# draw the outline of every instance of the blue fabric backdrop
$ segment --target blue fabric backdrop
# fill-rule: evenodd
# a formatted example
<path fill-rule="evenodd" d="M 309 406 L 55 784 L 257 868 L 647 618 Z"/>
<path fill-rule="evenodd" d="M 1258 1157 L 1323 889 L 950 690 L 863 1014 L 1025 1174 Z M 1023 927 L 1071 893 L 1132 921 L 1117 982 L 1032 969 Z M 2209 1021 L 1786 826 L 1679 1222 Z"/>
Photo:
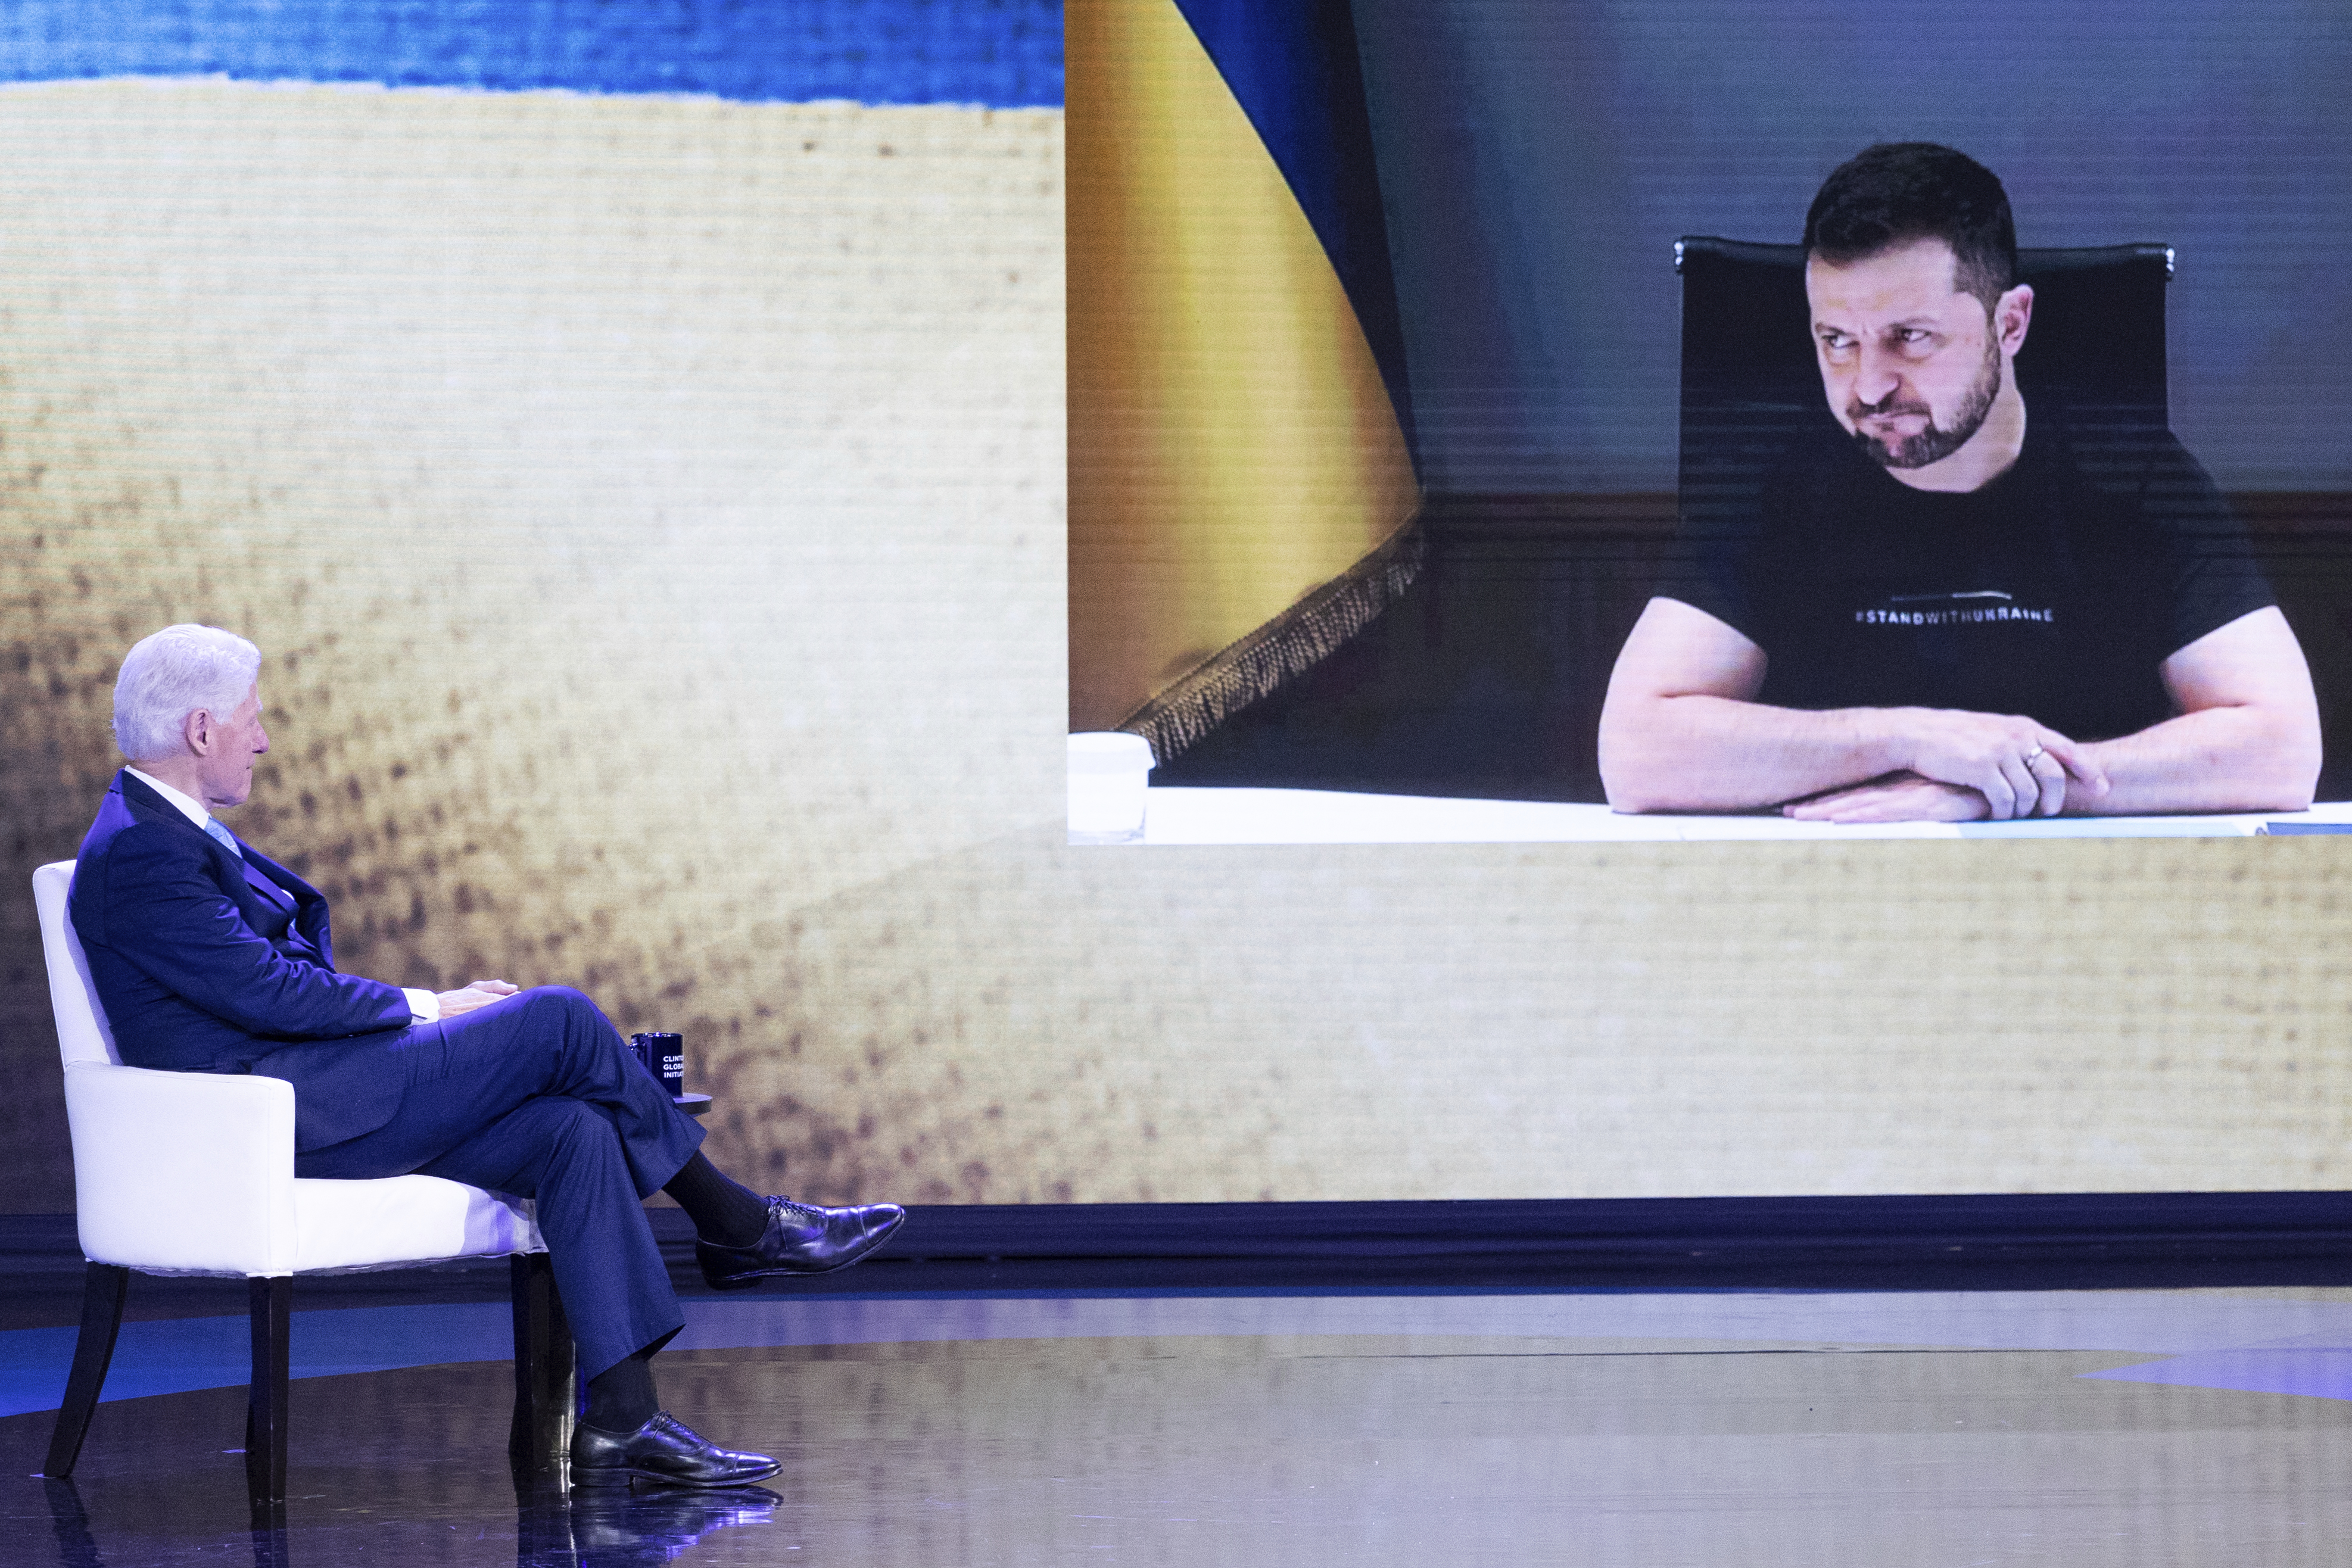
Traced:
<path fill-rule="evenodd" d="M 1000 108 L 1061 104 L 1063 94 L 1061 5 L 1055 0 L 16 0 L 0 11 L 0 81 L 142 75 L 375 82 L 395 86 L 706 94 L 744 100 L 849 99 L 871 104 L 973 103 Z"/>

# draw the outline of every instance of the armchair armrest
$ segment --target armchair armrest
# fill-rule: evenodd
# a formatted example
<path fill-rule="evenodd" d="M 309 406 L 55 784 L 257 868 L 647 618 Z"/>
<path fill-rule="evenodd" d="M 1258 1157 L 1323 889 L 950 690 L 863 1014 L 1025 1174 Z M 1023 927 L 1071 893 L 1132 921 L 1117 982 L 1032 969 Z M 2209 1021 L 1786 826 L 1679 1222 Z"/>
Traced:
<path fill-rule="evenodd" d="M 87 1259 L 148 1270 L 259 1275 L 289 1274 L 295 1268 L 294 1093 L 290 1084 L 269 1077 L 155 1071 L 79 1060 L 66 1064 L 65 1086 L 74 1158 L 80 1243 Z"/>

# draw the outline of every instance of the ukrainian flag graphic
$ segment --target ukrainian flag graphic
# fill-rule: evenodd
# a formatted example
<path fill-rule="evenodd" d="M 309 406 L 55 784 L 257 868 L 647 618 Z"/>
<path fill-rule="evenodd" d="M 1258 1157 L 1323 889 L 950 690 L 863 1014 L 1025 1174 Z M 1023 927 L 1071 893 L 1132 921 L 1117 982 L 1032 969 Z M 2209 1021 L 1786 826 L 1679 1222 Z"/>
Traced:
<path fill-rule="evenodd" d="M 236 827 L 335 900 L 337 962 L 352 973 L 430 988 L 479 975 L 583 986 L 625 1027 L 684 1032 L 692 1080 L 737 1109 L 713 1124 L 713 1154 L 802 1191 L 952 1194 L 966 1170 L 1032 1168 L 956 1131 L 1034 1089 L 974 1066 L 970 1106 L 938 1092 L 921 1051 L 884 1062 L 868 1046 L 925 1033 L 837 990 L 883 995 L 929 961 L 884 974 L 793 954 L 896 876 L 1060 814 L 1063 409 L 1061 25 L 1053 0 L 13 0 L 0 10 L 0 840 L 14 846 L 0 948 L 38 953 L 24 878 L 77 845 L 117 764 L 107 726 L 119 658 L 138 636 L 178 620 L 228 625 L 259 643 L 273 747 Z M 19 1203 L 60 1211 L 73 1202 L 62 1100 L 53 1090 L 0 1105 L 0 1173 Z M 22 966 L 0 980 L 0 1065 L 26 1082 L 57 1070 L 45 991 Z"/>
<path fill-rule="evenodd" d="M 1147 736 L 1163 760 L 1329 652 L 1386 606 L 1412 580 L 1415 485 L 1402 344 L 1355 35 L 1347 0 L 1072 0 L 1067 8 L 1070 716 L 1074 729 L 1124 727 Z"/>

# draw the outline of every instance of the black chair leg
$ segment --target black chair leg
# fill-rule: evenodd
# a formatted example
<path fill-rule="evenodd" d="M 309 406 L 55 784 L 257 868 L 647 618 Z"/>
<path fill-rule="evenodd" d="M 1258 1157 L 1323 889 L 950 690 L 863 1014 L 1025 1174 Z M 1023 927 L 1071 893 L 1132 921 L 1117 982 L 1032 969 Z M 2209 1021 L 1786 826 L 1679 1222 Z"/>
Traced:
<path fill-rule="evenodd" d="M 43 1483 L 60 1563 L 69 1568 L 79 1568 L 83 1564 L 100 1565 L 102 1562 L 76 1489 L 70 1480 L 49 1478 Z"/>
<path fill-rule="evenodd" d="M 249 1500 L 257 1512 L 284 1502 L 287 1487 L 287 1414 L 289 1375 L 289 1335 L 290 1324 L 291 1276 L 248 1279 L 251 1327 L 251 1364 L 246 1458 Z"/>
<path fill-rule="evenodd" d="M 82 1314 L 68 1385 L 41 1474 L 60 1480 L 69 1477 L 84 1442 L 119 1334 L 131 1270 L 91 1261 L 87 1268 Z"/>
<path fill-rule="evenodd" d="M 509 1261 L 513 1308 L 515 1399 L 509 1442 L 510 1459 L 519 1486 L 530 1478 L 562 1479 L 564 1472 L 576 1411 L 577 1354 L 546 1253 L 514 1256 Z"/>
<path fill-rule="evenodd" d="M 289 1568 L 290 1554 L 287 1531 L 286 1505 L 283 1501 L 267 1502 L 251 1500 L 250 1542 L 255 1568 Z"/>
<path fill-rule="evenodd" d="M 583 1561 L 575 1538 L 567 1481 L 548 1476 L 526 1476 L 518 1469 L 514 1478 L 517 1510 L 516 1568 L 583 1568 Z M 585 1568 L 593 1568 L 591 1557 Z M 628 1561 L 645 1561 L 640 1556 Z"/>

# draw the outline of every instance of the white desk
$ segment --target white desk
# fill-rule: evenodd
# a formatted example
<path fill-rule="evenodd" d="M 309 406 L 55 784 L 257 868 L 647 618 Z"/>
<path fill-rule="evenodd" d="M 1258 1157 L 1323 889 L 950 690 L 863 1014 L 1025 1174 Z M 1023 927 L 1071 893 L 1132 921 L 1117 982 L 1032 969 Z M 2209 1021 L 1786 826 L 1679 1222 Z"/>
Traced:
<path fill-rule="evenodd" d="M 1627 816 L 1600 805 L 1455 799 L 1291 789 L 1170 788 L 1148 789 L 1145 845 L 1718 841 L 1730 840 L 1991 839 L 2179 836 L 2242 838 L 2271 822 L 2352 822 L 2352 802 L 2326 803 L 2304 813 L 2123 818 L 2059 818 L 2000 823 L 1901 823 L 1853 826 L 1799 821 L 1775 816 Z"/>

